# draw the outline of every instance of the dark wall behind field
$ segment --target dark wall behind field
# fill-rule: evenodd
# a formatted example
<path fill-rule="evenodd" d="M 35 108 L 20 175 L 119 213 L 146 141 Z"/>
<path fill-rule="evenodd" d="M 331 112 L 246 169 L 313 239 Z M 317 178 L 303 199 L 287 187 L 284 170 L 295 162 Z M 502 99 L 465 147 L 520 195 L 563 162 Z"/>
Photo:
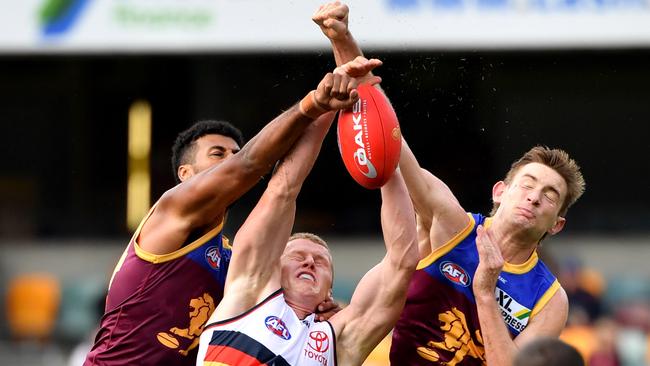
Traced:
<path fill-rule="evenodd" d="M 229 55 L 71 56 L 0 56 L 0 121 L 1 151 L 6 161 L 0 173 L 0 237 L 120 237 L 128 234 L 125 224 L 127 109 L 137 99 L 149 100 L 153 108 L 152 190 L 154 199 L 174 184 L 168 159 L 174 135 L 198 119 L 226 119 L 240 126 L 248 139 L 268 121 L 313 89 L 324 73 L 334 67 L 330 54 L 262 54 Z M 568 232 L 650 232 L 650 160 L 648 156 L 650 132 L 650 50 L 611 50 L 607 51 L 553 52 L 367 52 L 385 63 L 376 73 L 384 78 L 382 85 L 393 102 L 407 140 L 423 165 L 447 182 L 467 210 L 489 212 L 491 184 L 500 179 L 514 159 L 536 143 L 567 149 L 581 164 L 588 186 L 586 194 L 569 213 Z M 348 177 L 338 155 L 335 133 L 331 131 L 315 168 L 304 187 L 299 202 L 297 229 L 327 234 L 379 234 L 379 193 L 362 189 Z M 230 233 L 236 228 L 261 192 L 261 186 L 246 196 L 230 211 Z"/>

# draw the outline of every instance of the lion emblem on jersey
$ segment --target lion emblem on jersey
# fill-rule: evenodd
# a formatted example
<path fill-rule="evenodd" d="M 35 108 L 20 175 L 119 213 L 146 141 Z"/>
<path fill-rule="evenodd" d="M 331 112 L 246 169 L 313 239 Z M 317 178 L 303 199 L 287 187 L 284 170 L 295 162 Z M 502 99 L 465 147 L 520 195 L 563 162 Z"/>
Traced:
<path fill-rule="evenodd" d="M 480 330 L 476 330 L 476 338 L 479 344 L 477 345 L 471 336 L 465 315 L 463 312 L 454 307 L 450 310 L 440 314 L 438 317 L 442 325 L 441 329 L 445 332 L 443 342 L 428 341 L 427 347 L 418 347 L 417 351 L 419 355 L 425 359 L 432 361 L 440 361 L 440 356 L 435 350 L 445 350 L 454 353 L 454 357 L 444 365 L 454 366 L 460 362 L 467 356 L 479 359 L 485 362 L 483 342 L 481 337 Z"/>
<path fill-rule="evenodd" d="M 198 346 L 200 336 L 207 321 L 215 308 L 214 300 L 207 292 L 201 296 L 190 300 L 189 325 L 187 328 L 180 328 L 174 327 L 169 330 L 169 333 L 165 332 L 158 333 L 157 338 L 159 342 L 167 347 L 174 349 L 178 348 L 180 344 L 178 340 L 173 335 L 179 336 L 193 341 L 188 348 L 179 350 L 182 355 L 187 355 L 189 351 Z"/>

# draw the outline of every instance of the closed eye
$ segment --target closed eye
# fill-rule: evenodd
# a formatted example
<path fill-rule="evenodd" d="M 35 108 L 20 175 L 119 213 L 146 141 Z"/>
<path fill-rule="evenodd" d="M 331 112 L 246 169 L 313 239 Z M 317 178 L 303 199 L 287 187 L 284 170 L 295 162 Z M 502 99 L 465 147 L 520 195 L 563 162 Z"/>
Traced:
<path fill-rule="evenodd" d="M 318 259 L 315 262 L 315 264 L 318 266 L 326 267 L 328 266 L 327 262 L 323 259 L 324 260 Z"/>
<path fill-rule="evenodd" d="M 289 258 L 293 260 L 299 261 L 300 262 L 304 261 L 305 257 L 303 255 L 295 254 L 291 254 L 293 255 L 289 255 Z"/>
<path fill-rule="evenodd" d="M 552 203 L 556 203 L 557 199 L 554 194 L 550 193 L 545 193 L 544 195 L 546 199 Z"/>
<path fill-rule="evenodd" d="M 521 186 L 526 189 L 533 189 L 536 184 L 537 180 L 533 177 L 527 174 L 523 176 L 520 182 Z"/>

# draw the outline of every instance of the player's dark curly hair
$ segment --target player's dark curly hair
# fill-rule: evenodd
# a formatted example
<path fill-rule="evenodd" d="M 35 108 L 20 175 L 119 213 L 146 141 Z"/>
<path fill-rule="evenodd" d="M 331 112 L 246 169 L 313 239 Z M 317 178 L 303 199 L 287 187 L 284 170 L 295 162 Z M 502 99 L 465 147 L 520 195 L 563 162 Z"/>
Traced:
<path fill-rule="evenodd" d="M 177 184 L 181 182 L 178 176 L 178 168 L 182 165 L 192 163 L 196 146 L 195 141 L 206 135 L 216 134 L 232 138 L 240 147 L 243 146 L 244 140 L 241 131 L 228 122 L 212 120 L 203 120 L 197 122 L 189 128 L 178 135 L 172 147 L 172 171 Z"/>

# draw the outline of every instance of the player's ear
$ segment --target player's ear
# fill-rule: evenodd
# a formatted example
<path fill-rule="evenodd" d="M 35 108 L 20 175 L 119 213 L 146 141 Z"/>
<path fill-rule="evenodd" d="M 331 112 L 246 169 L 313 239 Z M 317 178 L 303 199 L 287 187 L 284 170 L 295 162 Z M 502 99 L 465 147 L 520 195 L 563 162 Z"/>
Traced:
<path fill-rule="evenodd" d="M 180 166 L 179 165 L 178 171 L 177 173 L 180 180 L 182 182 L 188 179 L 194 175 L 194 171 L 191 165 L 189 164 L 184 164 Z"/>
<path fill-rule="evenodd" d="M 498 181 L 498 182 L 494 184 L 492 191 L 492 199 L 494 203 L 501 203 L 501 198 L 506 189 L 507 186 L 504 181 Z"/>
<path fill-rule="evenodd" d="M 554 235 L 558 233 L 564 228 L 566 221 L 567 220 L 563 217 L 559 216 L 558 217 L 554 225 L 547 231 L 550 235 Z"/>

